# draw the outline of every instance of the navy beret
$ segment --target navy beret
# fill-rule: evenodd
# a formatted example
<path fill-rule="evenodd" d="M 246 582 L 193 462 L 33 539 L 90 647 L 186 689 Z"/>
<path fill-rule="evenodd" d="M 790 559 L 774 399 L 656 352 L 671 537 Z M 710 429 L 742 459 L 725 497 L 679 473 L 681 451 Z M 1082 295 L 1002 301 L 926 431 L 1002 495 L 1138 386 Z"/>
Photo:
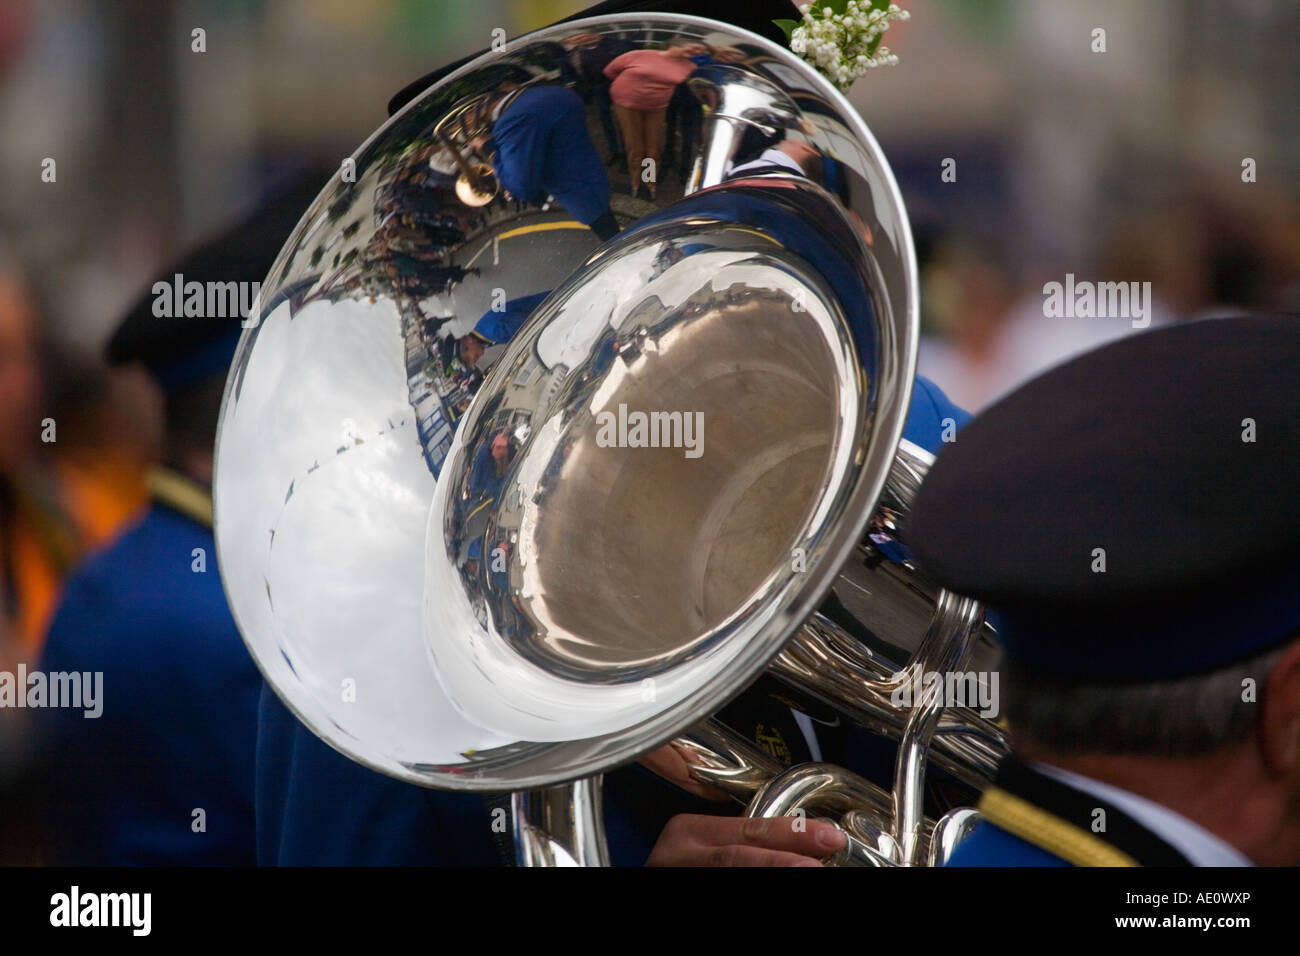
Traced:
<path fill-rule="evenodd" d="M 1269 315 L 1189 321 L 1122 339 L 1060 365 L 1025 384 L 975 418 L 941 452 L 920 488 L 908 521 L 907 538 L 920 570 L 943 587 L 982 600 L 995 613 L 1006 658 L 1051 675 L 1102 681 L 1158 680 L 1214 670 L 1300 635 L 1300 315 Z"/>
<path fill-rule="evenodd" d="M 176 261 L 142 292 L 106 345 L 106 358 L 111 365 L 141 361 L 166 392 L 187 389 L 214 375 L 223 375 L 230 365 L 241 331 L 243 318 L 234 306 L 252 304 L 254 284 L 264 280 L 290 233 L 333 172 L 319 167 L 303 172 L 275 190 L 253 213 Z M 240 283 L 232 297 L 225 283 Z"/>

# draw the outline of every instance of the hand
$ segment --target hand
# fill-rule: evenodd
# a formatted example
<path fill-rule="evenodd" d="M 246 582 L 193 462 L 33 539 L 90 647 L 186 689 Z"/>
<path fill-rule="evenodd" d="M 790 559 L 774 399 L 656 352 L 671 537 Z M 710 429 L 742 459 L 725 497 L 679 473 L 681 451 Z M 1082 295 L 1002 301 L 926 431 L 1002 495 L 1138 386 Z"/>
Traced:
<path fill-rule="evenodd" d="M 768 819 L 681 814 L 671 818 L 658 838 L 646 866 L 821 866 L 820 858 L 834 853 L 844 846 L 845 836 L 837 827 L 827 822 L 808 818 L 786 817 Z"/>

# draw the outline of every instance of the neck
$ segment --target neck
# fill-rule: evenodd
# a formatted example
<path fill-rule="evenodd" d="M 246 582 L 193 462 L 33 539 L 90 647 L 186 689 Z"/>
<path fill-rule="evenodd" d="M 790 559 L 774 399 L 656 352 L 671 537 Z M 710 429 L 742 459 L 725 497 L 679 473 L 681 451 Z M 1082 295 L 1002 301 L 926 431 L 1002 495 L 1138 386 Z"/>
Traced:
<path fill-rule="evenodd" d="M 206 487 L 211 487 L 213 474 L 213 457 L 211 451 L 192 449 L 180 449 L 174 455 L 171 464 L 172 469 L 190 479 Z"/>
<path fill-rule="evenodd" d="M 1048 764 L 1129 791 L 1180 814 L 1241 851 L 1257 865 L 1292 865 L 1300 856 L 1300 832 L 1287 808 L 1288 788 L 1266 775 L 1253 746 L 1240 746 L 1207 757 L 1169 757 L 1055 753 L 1048 750 L 1031 748 L 1020 751 L 1023 758 Z"/>

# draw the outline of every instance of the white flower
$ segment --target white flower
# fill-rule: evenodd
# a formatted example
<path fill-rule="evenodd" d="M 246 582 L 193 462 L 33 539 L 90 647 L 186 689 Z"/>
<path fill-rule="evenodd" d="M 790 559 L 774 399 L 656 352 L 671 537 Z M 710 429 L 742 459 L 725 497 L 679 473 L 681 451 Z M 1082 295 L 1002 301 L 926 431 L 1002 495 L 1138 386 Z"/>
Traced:
<path fill-rule="evenodd" d="M 867 52 L 873 42 L 877 42 L 893 21 L 910 19 L 910 14 L 893 3 L 886 9 L 876 9 L 858 0 L 849 0 L 844 13 L 838 15 L 829 7 L 822 7 L 820 14 L 810 2 L 798 6 L 803 20 L 791 33 L 790 48 L 842 88 L 847 89 L 852 82 L 869 70 L 880 66 L 897 64 L 899 58 L 883 46 L 878 46 L 873 54 Z"/>

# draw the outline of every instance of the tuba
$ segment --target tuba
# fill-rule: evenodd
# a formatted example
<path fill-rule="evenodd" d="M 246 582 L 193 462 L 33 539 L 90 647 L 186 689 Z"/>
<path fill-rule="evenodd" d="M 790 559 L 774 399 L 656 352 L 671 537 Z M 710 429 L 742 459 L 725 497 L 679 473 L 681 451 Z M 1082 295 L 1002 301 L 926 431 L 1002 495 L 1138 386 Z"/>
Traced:
<path fill-rule="evenodd" d="M 753 817 L 810 813 L 836 821 L 850 837 L 834 864 L 940 864 L 977 818 L 971 806 L 1008 748 L 1002 728 L 970 703 L 919 691 L 924 676 L 995 670 L 993 635 L 977 602 L 930 586 L 913 568 L 906 547 L 907 510 L 931 456 L 902 438 L 914 376 L 919 322 L 916 263 L 907 216 L 890 168 L 866 124 L 831 83 L 788 51 L 734 26 L 699 18 L 637 14 L 589 18 L 530 33 L 448 75 L 373 133 L 306 212 L 270 272 L 229 374 L 217 441 L 214 500 L 219 565 L 234 618 L 267 682 L 306 726 L 345 756 L 402 781 L 434 788 L 511 794 L 517 861 L 530 865 L 605 864 L 600 775 L 636 759 L 685 788 L 740 801 Z M 582 54 L 608 41 L 654 51 L 681 37 L 707 45 L 710 57 L 677 90 L 668 113 L 666 151 L 678 168 L 655 170 L 656 199 L 639 198 L 622 170 L 607 170 L 595 144 L 614 135 L 607 85 L 584 74 Z M 805 714 L 831 713 L 897 746 L 892 780 L 875 781 L 824 762 L 787 766 L 714 716 L 756 681 Z M 604 240 L 590 227 L 605 212 L 620 230 Z"/>

